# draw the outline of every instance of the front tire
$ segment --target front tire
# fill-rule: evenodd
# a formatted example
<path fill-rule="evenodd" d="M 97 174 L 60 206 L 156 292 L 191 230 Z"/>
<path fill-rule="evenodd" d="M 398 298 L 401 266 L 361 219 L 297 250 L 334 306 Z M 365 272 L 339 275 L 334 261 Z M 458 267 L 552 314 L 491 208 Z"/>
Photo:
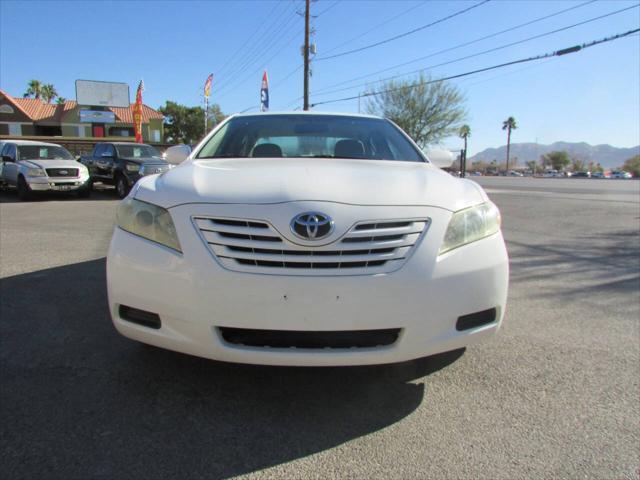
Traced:
<path fill-rule="evenodd" d="M 118 196 L 120 199 L 124 199 L 128 194 L 130 189 L 127 179 L 123 175 L 119 175 L 117 178 L 115 188 L 116 186 L 116 192 Z"/>
<path fill-rule="evenodd" d="M 28 201 L 32 199 L 33 195 L 31 190 L 24 177 L 20 176 L 17 183 L 18 196 L 21 201 Z"/>

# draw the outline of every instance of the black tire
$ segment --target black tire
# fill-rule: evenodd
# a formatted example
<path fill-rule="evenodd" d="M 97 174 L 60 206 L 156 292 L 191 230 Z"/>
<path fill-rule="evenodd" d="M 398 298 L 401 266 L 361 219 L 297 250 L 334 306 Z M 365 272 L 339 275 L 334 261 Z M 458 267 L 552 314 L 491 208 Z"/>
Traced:
<path fill-rule="evenodd" d="M 121 199 L 125 198 L 128 194 L 130 189 L 128 182 L 124 175 L 120 174 L 116 179 L 115 187 L 117 196 Z"/>
<path fill-rule="evenodd" d="M 31 190 L 29 186 L 25 180 L 24 177 L 20 176 L 17 183 L 18 196 L 20 200 L 24 201 L 28 201 L 32 199 L 33 195 Z"/>

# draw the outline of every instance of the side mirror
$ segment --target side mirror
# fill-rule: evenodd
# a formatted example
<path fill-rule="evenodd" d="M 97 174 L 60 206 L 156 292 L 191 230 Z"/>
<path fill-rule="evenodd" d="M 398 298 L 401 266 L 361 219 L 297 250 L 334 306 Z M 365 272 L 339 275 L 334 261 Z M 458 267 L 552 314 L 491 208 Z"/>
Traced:
<path fill-rule="evenodd" d="M 190 146 L 182 144 L 170 147 L 165 151 L 164 156 L 165 160 L 170 164 L 177 165 L 181 163 L 190 155 L 192 150 Z"/>
<path fill-rule="evenodd" d="M 427 158 L 435 165 L 441 168 L 447 168 L 451 166 L 456 158 L 452 151 L 441 149 L 434 149 L 426 152 Z"/>
<path fill-rule="evenodd" d="M 13 160 L 10 156 L 4 155 L 2 157 L 2 162 L 13 162 Z"/>

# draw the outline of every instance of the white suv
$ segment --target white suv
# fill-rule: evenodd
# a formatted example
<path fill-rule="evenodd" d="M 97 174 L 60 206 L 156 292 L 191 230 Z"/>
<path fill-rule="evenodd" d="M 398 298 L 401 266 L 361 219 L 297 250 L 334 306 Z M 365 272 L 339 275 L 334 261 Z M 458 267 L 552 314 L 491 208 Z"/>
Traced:
<path fill-rule="evenodd" d="M 19 197 L 23 200 L 28 200 L 34 192 L 51 191 L 75 191 L 81 196 L 88 196 L 90 192 L 89 175 L 87 168 L 75 160 L 71 153 L 64 148 L 56 144 L 23 140 L 12 140 L 4 142 L 0 153 L 2 160 L 1 176 L 4 182 L 17 187 Z"/>

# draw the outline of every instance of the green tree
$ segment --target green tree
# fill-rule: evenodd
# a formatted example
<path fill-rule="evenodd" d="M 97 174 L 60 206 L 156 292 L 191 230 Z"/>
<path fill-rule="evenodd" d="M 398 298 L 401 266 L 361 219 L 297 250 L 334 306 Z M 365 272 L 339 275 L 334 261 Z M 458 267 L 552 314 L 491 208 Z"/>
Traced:
<path fill-rule="evenodd" d="M 472 171 L 478 171 L 483 173 L 487 171 L 488 165 L 486 162 L 480 160 L 472 163 L 471 168 Z"/>
<path fill-rule="evenodd" d="M 570 164 L 571 162 L 569 155 L 566 151 L 554 151 L 543 155 L 544 165 L 550 165 L 554 169 L 560 171 Z"/>
<path fill-rule="evenodd" d="M 165 137 L 169 142 L 190 144 L 200 140 L 205 135 L 204 126 L 205 113 L 203 107 L 188 107 L 172 101 L 167 101 L 165 105 L 158 110 L 165 116 Z M 214 104 L 209 106 L 209 125 L 211 128 L 214 124 L 213 119 L 217 123 L 225 118 L 218 105 Z"/>
<path fill-rule="evenodd" d="M 66 103 L 67 99 L 64 97 L 60 97 L 60 96 L 56 98 L 56 103 L 60 105 L 64 105 Z"/>
<path fill-rule="evenodd" d="M 212 130 L 219 123 L 227 117 L 221 110 L 218 104 L 210 104 L 208 110 L 208 131 Z"/>
<path fill-rule="evenodd" d="M 507 130 L 507 147 L 506 168 L 507 172 L 509 169 L 510 145 L 511 139 L 511 134 L 512 130 L 514 130 L 518 128 L 514 117 L 511 116 L 503 122 L 502 130 Z"/>
<path fill-rule="evenodd" d="M 32 97 L 38 99 L 42 96 L 42 92 L 43 84 L 39 80 L 33 79 L 29 81 L 27 90 L 22 97 L 28 98 Z"/>
<path fill-rule="evenodd" d="M 432 78 L 422 75 L 415 81 L 389 81 L 379 88 L 379 93 L 369 98 L 366 107 L 366 112 L 387 118 L 399 125 L 420 147 L 424 148 L 431 144 L 435 144 L 444 138 L 455 133 L 466 116 L 466 112 L 463 105 L 464 97 L 458 88 L 453 84 L 442 81 L 430 83 Z"/>
<path fill-rule="evenodd" d="M 44 86 L 43 84 L 41 91 L 41 95 L 43 99 L 46 103 L 50 103 L 54 98 L 58 96 L 58 93 L 53 84 L 45 84 Z"/>
<path fill-rule="evenodd" d="M 536 161 L 535 160 L 531 160 L 526 162 L 526 165 L 532 173 L 532 174 L 536 174 L 538 170 L 538 166 Z"/>
<path fill-rule="evenodd" d="M 571 167 L 572 171 L 577 172 L 585 171 L 586 169 L 586 162 L 580 158 L 574 157 L 571 160 Z"/>
<path fill-rule="evenodd" d="M 589 165 L 589 171 L 591 171 L 593 173 L 597 172 L 602 173 L 604 173 L 604 169 L 601 165 L 600 163 L 590 162 Z"/>
<path fill-rule="evenodd" d="M 636 155 L 626 160 L 622 168 L 623 170 L 633 174 L 634 177 L 640 177 L 640 155 Z"/>

